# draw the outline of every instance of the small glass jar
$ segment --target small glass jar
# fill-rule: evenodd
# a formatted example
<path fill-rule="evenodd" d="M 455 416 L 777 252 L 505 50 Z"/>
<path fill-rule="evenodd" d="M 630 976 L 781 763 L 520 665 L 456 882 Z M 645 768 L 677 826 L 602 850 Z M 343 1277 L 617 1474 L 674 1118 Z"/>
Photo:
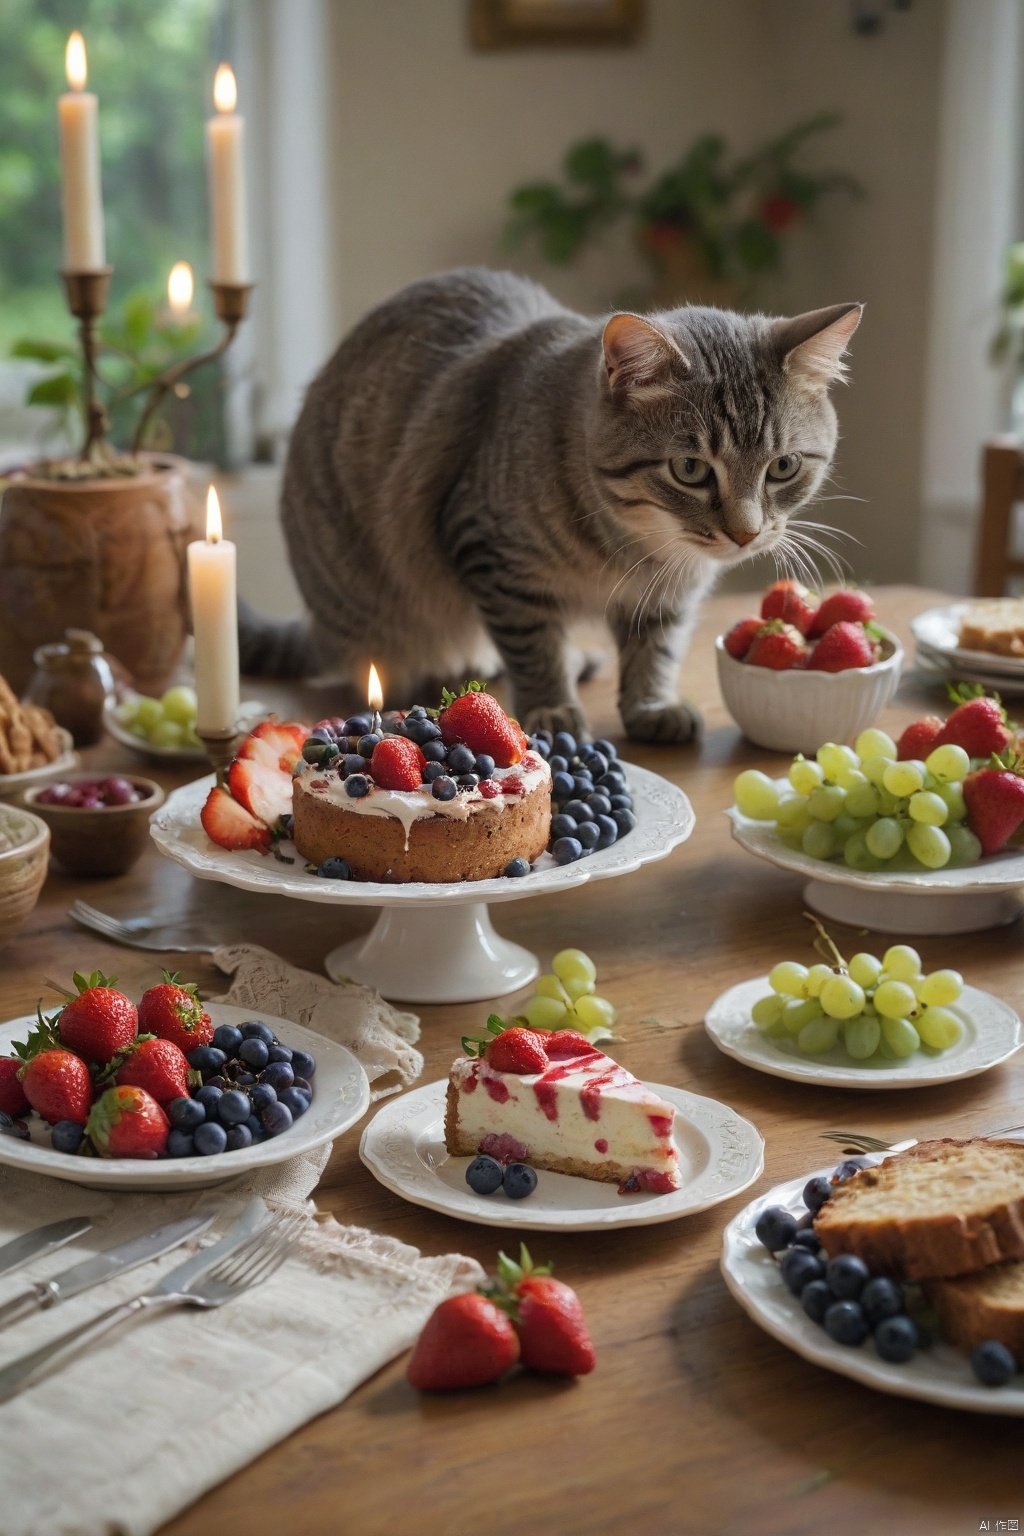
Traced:
<path fill-rule="evenodd" d="M 101 640 L 87 630 L 67 629 L 64 640 L 39 646 L 32 655 L 36 669 L 24 697 L 28 701 L 49 709 L 58 724 L 71 732 L 76 747 L 91 745 L 99 740 L 103 732 L 103 712 L 106 701 L 115 695 L 114 677 Z"/>

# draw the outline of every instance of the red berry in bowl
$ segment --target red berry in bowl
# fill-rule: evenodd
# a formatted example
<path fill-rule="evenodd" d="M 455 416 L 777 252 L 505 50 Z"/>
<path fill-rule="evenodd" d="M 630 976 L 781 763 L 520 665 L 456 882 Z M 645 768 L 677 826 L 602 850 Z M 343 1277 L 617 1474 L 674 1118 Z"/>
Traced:
<path fill-rule="evenodd" d="M 772 620 L 762 625 L 746 656 L 746 663 L 774 670 L 787 670 L 806 665 L 808 654 L 808 646 L 803 636 L 795 626 L 786 624 L 780 620 Z"/>
<path fill-rule="evenodd" d="M 870 666 L 877 660 L 876 646 L 861 623 L 850 621 L 842 621 L 832 625 L 816 644 L 807 663 L 808 670 L 835 672 Z"/>
<path fill-rule="evenodd" d="M 804 635 L 808 634 L 818 612 L 813 595 L 800 582 L 786 579 L 778 581 L 769 588 L 762 601 L 761 614 L 763 620 L 778 619 L 793 625 Z"/>
<path fill-rule="evenodd" d="M 135 802 L 140 796 L 131 782 L 123 776 L 111 776 L 104 780 L 101 787 L 103 801 L 108 805 L 121 805 Z"/>
<path fill-rule="evenodd" d="M 812 638 L 820 637 L 836 623 L 847 622 L 865 624 L 875 619 L 875 607 L 870 597 L 862 591 L 850 588 L 833 593 L 822 602 L 807 633 Z"/>
<path fill-rule="evenodd" d="M 744 660 L 755 637 L 764 624 L 763 617 L 749 617 L 741 620 L 726 633 L 723 640 L 724 647 L 729 655 L 738 660 Z"/>

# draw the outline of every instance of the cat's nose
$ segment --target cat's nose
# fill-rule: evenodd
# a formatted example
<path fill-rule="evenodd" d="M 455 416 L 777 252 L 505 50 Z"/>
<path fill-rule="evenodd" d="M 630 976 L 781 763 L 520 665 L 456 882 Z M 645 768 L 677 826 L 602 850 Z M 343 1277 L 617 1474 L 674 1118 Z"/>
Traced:
<path fill-rule="evenodd" d="M 744 547 L 756 538 L 759 530 L 747 531 L 749 530 L 730 530 L 726 529 L 727 537 L 738 546 Z"/>

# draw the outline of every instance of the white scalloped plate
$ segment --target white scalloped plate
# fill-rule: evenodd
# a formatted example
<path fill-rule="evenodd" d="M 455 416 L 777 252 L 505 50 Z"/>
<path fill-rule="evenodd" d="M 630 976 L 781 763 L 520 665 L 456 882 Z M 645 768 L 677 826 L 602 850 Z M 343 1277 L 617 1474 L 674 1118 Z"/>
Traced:
<path fill-rule="evenodd" d="M 619 1196 L 614 1185 L 540 1170 L 536 1192 L 522 1201 L 511 1201 L 500 1191 L 490 1196 L 477 1195 L 464 1181 L 469 1157 L 450 1158 L 445 1147 L 444 1124 L 447 1079 L 417 1088 L 386 1104 L 364 1130 L 359 1155 L 380 1183 L 412 1203 L 479 1224 L 520 1229 L 596 1230 L 611 1226 L 636 1226 L 665 1222 L 712 1207 L 748 1188 L 762 1172 L 764 1143 L 756 1127 L 720 1102 L 661 1084 L 644 1085 L 677 1107 L 674 1135 L 684 1177 L 682 1188 L 665 1195 L 643 1194 Z"/>
<path fill-rule="evenodd" d="M 71 733 L 58 727 L 63 747 L 62 751 L 56 759 L 44 765 L 18 773 L 0 774 L 0 799 L 42 783 L 48 782 L 61 774 L 75 769 L 79 762 L 79 755 L 74 749 Z"/>
<path fill-rule="evenodd" d="M 544 894 L 631 872 L 648 862 L 660 859 L 691 835 L 695 819 L 690 802 L 681 790 L 653 772 L 623 763 L 638 825 L 612 846 L 563 867 L 542 856 L 547 867 L 536 869 L 525 877 L 435 884 L 412 882 L 397 884 L 325 880 L 306 872 L 300 855 L 293 866 L 251 850 L 234 852 L 220 848 L 209 839 L 200 825 L 199 813 L 213 783 L 212 776 L 192 782 L 171 793 L 150 822 L 151 833 L 161 852 L 188 868 L 194 875 L 253 891 L 341 905 L 385 906 L 477 902 L 493 903 Z M 287 853 L 295 853 L 291 844 L 284 844 Z"/>
<path fill-rule="evenodd" d="M 775 1261 L 756 1239 L 754 1228 L 760 1212 L 770 1205 L 784 1205 L 797 1216 L 805 1214 L 800 1193 L 813 1171 L 758 1196 L 728 1224 L 724 1232 L 721 1271 L 728 1289 L 747 1314 L 768 1333 L 807 1360 L 883 1392 L 975 1412 L 1024 1416 L 1024 1377 L 1017 1376 L 1014 1383 L 1001 1388 L 986 1388 L 975 1379 L 966 1356 L 945 1343 L 937 1342 L 903 1365 L 881 1361 L 869 1342 L 858 1348 L 839 1345 L 805 1315 L 799 1301 L 784 1285 Z M 816 1172 L 829 1175 L 834 1165 Z"/>
<path fill-rule="evenodd" d="M 975 604 L 966 602 L 932 608 L 914 617 L 910 626 L 917 642 L 937 660 L 941 660 L 952 669 L 962 665 L 976 671 L 1019 679 L 1024 678 L 1024 657 L 1016 658 L 963 647 L 959 644 L 959 630 L 962 617 Z"/>
<path fill-rule="evenodd" d="M 761 1072 L 784 1079 L 858 1090 L 910 1088 L 963 1079 L 981 1074 L 1011 1057 L 1021 1046 L 1022 1021 L 1009 1006 L 991 994 L 966 986 L 959 1001 L 950 1007 L 964 1026 L 960 1042 L 940 1053 L 921 1051 L 900 1061 L 856 1064 L 840 1044 L 819 1056 L 803 1055 L 792 1041 L 771 1039 L 751 1022 L 751 1006 L 770 991 L 767 976 L 740 983 L 719 996 L 711 1005 L 704 1019 L 706 1032 L 723 1053 Z"/>
<path fill-rule="evenodd" d="M 148 1160 L 87 1158 L 54 1151 L 42 1121 L 34 1114 L 28 1118 L 31 1141 L 0 1135 L 0 1163 L 95 1188 L 163 1191 L 206 1187 L 294 1158 L 340 1136 L 364 1116 L 370 1104 L 369 1082 L 361 1063 L 348 1048 L 318 1033 L 273 1015 L 220 1003 L 206 1005 L 215 1024 L 260 1021 L 267 1023 L 284 1043 L 311 1052 L 317 1063 L 311 1107 L 286 1131 L 243 1150 L 214 1155 Z M 12 1040 L 23 1039 L 37 1023 L 34 1014 L 0 1023 L 0 1054 L 10 1054 Z"/>

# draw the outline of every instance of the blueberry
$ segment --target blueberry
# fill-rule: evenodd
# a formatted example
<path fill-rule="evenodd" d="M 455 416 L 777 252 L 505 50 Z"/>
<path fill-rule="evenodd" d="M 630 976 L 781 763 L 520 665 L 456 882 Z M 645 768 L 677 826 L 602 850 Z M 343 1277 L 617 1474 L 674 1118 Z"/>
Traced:
<path fill-rule="evenodd" d="M 980 1343 L 973 1351 L 970 1357 L 970 1364 L 977 1378 L 986 1386 L 1003 1386 L 1016 1374 L 1018 1368 L 1016 1359 L 1008 1348 L 999 1341 L 987 1340 Z"/>
<path fill-rule="evenodd" d="M 316 1062 L 314 1057 L 309 1053 L 301 1050 L 293 1049 L 291 1065 L 297 1078 L 311 1079 L 316 1071 Z"/>
<path fill-rule="evenodd" d="M 917 1326 L 911 1318 L 903 1314 L 885 1318 L 875 1327 L 874 1338 L 876 1350 L 881 1359 L 895 1363 L 903 1363 L 911 1359 L 918 1345 L 919 1337 Z"/>
<path fill-rule="evenodd" d="M 475 773 L 471 773 L 458 774 L 456 782 L 460 788 L 469 789 L 473 789 L 477 788 L 479 780 Z"/>
<path fill-rule="evenodd" d="M 236 1070 L 234 1076 L 234 1086 L 241 1087 L 249 1087 L 256 1083 L 257 1079 L 255 1074 L 250 1070 L 244 1068 L 241 1070 Z"/>
<path fill-rule="evenodd" d="M 832 1183 L 841 1183 L 851 1178 L 869 1164 L 866 1158 L 851 1158 L 844 1161 L 838 1165 L 832 1176 Z"/>
<path fill-rule="evenodd" d="M 800 1295 L 801 1306 L 808 1317 L 819 1325 L 823 1323 L 825 1312 L 837 1300 L 824 1279 L 815 1279 L 805 1285 Z"/>
<path fill-rule="evenodd" d="M 610 794 L 617 793 L 628 793 L 628 789 L 624 775 L 617 769 L 611 769 L 606 773 L 601 775 L 595 786 L 604 790 Z"/>
<path fill-rule="evenodd" d="M 578 773 L 573 777 L 574 792 L 575 796 L 585 801 L 587 797 L 594 791 L 595 787 L 593 780 L 588 773 Z"/>
<path fill-rule="evenodd" d="M 827 1263 L 826 1274 L 829 1285 L 840 1300 L 857 1300 L 871 1275 L 864 1261 L 853 1254 L 840 1254 Z"/>
<path fill-rule="evenodd" d="M 261 1081 L 271 1086 L 280 1095 L 281 1091 L 293 1085 L 295 1075 L 291 1064 L 286 1062 L 272 1062 L 262 1074 Z"/>
<path fill-rule="evenodd" d="M 269 1136 L 276 1136 L 287 1130 L 293 1124 L 293 1115 L 286 1105 L 280 1102 L 275 1102 L 267 1107 L 262 1113 L 260 1118 L 263 1129 Z"/>
<path fill-rule="evenodd" d="M 51 1128 L 51 1141 L 54 1151 L 71 1154 L 77 1153 L 84 1136 L 84 1127 L 79 1123 L 67 1119 L 56 1122 Z"/>
<path fill-rule="evenodd" d="M 476 754 L 468 747 L 460 743 L 449 747 L 448 754 L 448 761 L 451 771 L 455 774 L 472 772 L 475 768 Z"/>
<path fill-rule="evenodd" d="M 567 757 L 557 754 L 553 754 L 548 758 L 549 769 L 553 775 L 558 772 L 566 772 L 569 766 Z"/>
<path fill-rule="evenodd" d="M 306 744 L 313 742 L 324 744 L 335 744 L 335 737 L 334 733 L 330 727 L 325 725 L 317 725 L 311 730 Z"/>
<path fill-rule="evenodd" d="M 611 815 L 598 815 L 596 821 L 600 834 L 597 846 L 599 850 L 609 847 L 617 841 L 619 834 L 619 828 Z"/>
<path fill-rule="evenodd" d="M 422 705 L 414 705 L 406 712 L 405 717 L 406 721 L 413 720 L 426 720 L 428 717 L 426 707 Z"/>
<path fill-rule="evenodd" d="M 279 1097 L 279 1103 L 285 1106 L 290 1112 L 294 1121 L 300 1117 L 309 1107 L 310 1101 L 308 1097 L 295 1087 L 288 1087 L 283 1090 Z"/>
<path fill-rule="evenodd" d="M 609 795 L 611 811 L 620 810 L 633 810 L 633 800 L 631 796 L 625 793 L 612 793 Z"/>
<path fill-rule="evenodd" d="M 206 1084 L 222 1092 L 226 1091 L 232 1084 L 222 1072 L 206 1079 Z"/>
<path fill-rule="evenodd" d="M 444 763 L 437 761 L 428 761 L 423 770 L 423 782 L 430 784 L 440 777 L 445 776 L 447 771 Z"/>
<path fill-rule="evenodd" d="M 205 1084 L 194 1096 L 197 1102 L 203 1105 L 205 1113 L 208 1118 L 216 1117 L 217 1105 L 222 1094 L 222 1090 Z"/>
<path fill-rule="evenodd" d="M 496 766 L 493 757 L 488 754 L 478 754 L 475 759 L 474 771 L 480 780 L 487 780 L 493 776 Z"/>
<path fill-rule="evenodd" d="M 624 836 L 636 827 L 637 819 L 634 813 L 628 810 L 617 810 L 612 813 L 612 818 L 616 823 L 620 836 Z"/>
<path fill-rule="evenodd" d="M 179 1127 L 172 1127 L 169 1133 L 166 1146 L 167 1156 L 174 1158 L 193 1156 L 195 1152 L 193 1132 Z"/>
<path fill-rule="evenodd" d="M 551 754 L 551 748 L 547 741 L 537 737 L 530 740 L 531 750 L 544 759 L 548 759 Z"/>
<path fill-rule="evenodd" d="M 612 808 L 610 799 L 603 792 L 595 790 L 587 796 L 586 803 L 595 817 L 599 815 L 610 815 Z"/>
<path fill-rule="evenodd" d="M 180 1097 L 171 1101 L 165 1110 L 172 1126 L 188 1132 L 206 1120 L 206 1109 L 202 1100 L 186 1097 Z"/>
<path fill-rule="evenodd" d="M 553 742 L 553 735 L 550 730 L 543 728 L 536 732 L 537 739 L 543 741 L 550 747 Z"/>
<path fill-rule="evenodd" d="M 209 1121 L 196 1128 L 193 1134 L 193 1143 L 195 1152 L 200 1155 L 206 1156 L 219 1154 L 225 1151 L 227 1146 L 227 1133 L 224 1126 L 214 1121 Z"/>
<path fill-rule="evenodd" d="M 830 1197 L 832 1192 L 832 1187 L 828 1177 L 818 1176 L 808 1181 L 802 1192 L 802 1198 L 805 1205 L 812 1214 L 816 1214 Z"/>
<path fill-rule="evenodd" d="M 554 735 L 553 746 L 555 751 L 569 758 L 573 757 L 577 751 L 577 743 L 575 737 L 567 731 L 559 731 Z"/>
<path fill-rule="evenodd" d="M 350 880 L 352 876 L 351 867 L 345 859 L 339 856 L 329 856 L 318 865 L 316 872 L 318 877 L 337 880 Z"/>
<path fill-rule="evenodd" d="M 232 1151 L 243 1150 L 253 1144 L 253 1135 L 247 1123 L 231 1125 L 227 1130 L 226 1145 L 226 1151 Z"/>
<path fill-rule="evenodd" d="M 269 1047 L 269 1059 L 271 1063 L 276 1062 L 291 1062 L 293 1054 L 291 1048 L 276 1042 Z"/>
<path fill-rule="evenodd" d="M 358 741 L 357 748 L 358 755 L 367 760 L 371 758 L 375 748 L 381 742 L 381 736 L 377 733 L 371 732 L 361 736 Z"/>
<path fill-rule="evenodd" d="M 365 760 L 359 753 L 347 753 L 342 758 L 339 767 L 342 777 L 346 779 L 353 774 L 363 774 L 365 767 Z"/>
<path fill-rule="evenodd" d="M 755 1234 L 762 1245 L 773 1253 L 789 1246 L 792 1242 L 797 1230 L 797 1221 L 788 1210 L 779 1206 L 771 1206 L 762 1211 L 757 1220 L 755 1227 Z"/>
<path fill-rule="evenodd" d="M 458 792 L 458 787 L 454 779 L 446 775 L 434 779 L 431 788 L 433 797 L 443 801 L 449 801 L 455 798 Z"/>
<path fill-rule="evenodd" d="M 437 740 L 425 743 L 422 748 L 424 758 L 431 762 L 443 763 L 447 756 L 447 748 L 443 741 Z"/>
<path fill-rule="evenodd" d="M 238 1053 L 241 1060 L 257 1071 L 261 1070 L 266 1067 L 269 1060 L 269 1048 L 265 1042 L 257 1038 L 251 1038 L 243 1041 Z"/>
<path fill-rule="evenodd" d="M 311 1084 L 306 1077 L 295 1076 L 293 1086 L 305 1094 L 311 1099 L 313 1094 L 313 1089 Z"/>
<path fill-rule="evenodd" d="M 579 827 L 575 818 L 565 812 L 558 812 L 551 818 L 551 834 L 553 838 L 567 836 L 574 837 Z"/>
<path fill-rule="evenodd" d="M 877 1276 L 868 1280 L 861 1293 L 859 1299 L 870 1323 L 875 1326 L 903 1312 L 905 1308 L 905 1300 L 902 1287 L 896 1282 L 886 1277 Z"/>
<path fill-rule="evenodd" d="M 863 1309 L 856 1300 L 842 1299 L 834 1302 L 824 1314 L 823 1325 L 828 1335 L 834 1342 L 851 1347 L 856 1347 L 862 1344 L 870 1330 L 868 1321 Z"/>
<path fill-rule="evenodd" d="M 346 793 L 353 798 L 362 798 L 369 794 L 370 781 L 365 774 L 359 773 L 352 775 L 345 780 Z"/>
<path fill-rule="evenodd" d="M 594 748 L 610 761 L 614 761 L 617 756 L 617 750 L 613 744 L 606 739 L 600 738 L 593 743 Z"/>
<path fill-rule="evenodd" d="M 342 734 L 349 736 L 359 737 L 370 730 L 371 719 L 369 714 L 359 714 L 346 719 L 342 728 Z"/>
<path fill-rule="evenodd" d="M 248 1095 L 239 1089 L 231 1089 L 223 1094 L 217 1105 L 217 1115 L 221 1123 L 227 1126 L 244 1124 L 252 1111 L 252 1107 Z"/>
<path fill-rule="evenodd" d="M 797 1231 L 793 1239 L 792 1246 L 802 1247 L 816 1255 L 819 1255 L 820 1245 L 817 1235 L 811 1226 Z"/>
<path fill-rule="evenodd" d="M 504 871 L 504 876 L 512 878 L 520 878 L 530 874 L 530 866 L 527 860 L 522 857 L 516 857 L 507 864 Z"/>
<path fill-rule="evenodd" d="M 559 865 L 566 865 L 579 859 L 583 853 L 582 844 L 574 837 L 561 837 L 556 840 L 551 850 L 556 861 Z"/>
<path fill-rule="evenodd" d="M 791 1247 L 786 1250 L 780 1263 L 780 1273 L 784 1282 L 794 1295 L 800 1295 L 805 1285 L 811 1281 L 825 1277 L 825 1267 L 819 1259 L 802 1247 Z"/>
<path fill-rule="evenodd" d="M 535 1191 L 537 1184 L 537 1175 L 533 1168 L 524 1163 L 511 1163 L 504 1170 L 502 1182 L 506 1196 L 510 1199 L 519 1200 L 527 1197 Z"/>
<path fill-rule="evenodd" d="M 212 1043 L 214 1047 L 224 1052 L 227 1059 L 233 1057 L 237 1052 L 243 1038 L 241 1031 L 235 1025 L 226 1024 L 217 1027 L 214 1032 Z"/>
<path fill-rule="evenodd" d="M 189 1065 L 200 1072 L 204 1078 L 213 1076 L 226 1064 L 227 1056 L 223 1050 L 211 1045 L 205 1045 L 198 1047 L 187 1055 Z"/>
<path fill-rule="evenodd" d="M 276 1037 L 272 1028 L 261 1021 L 250 1021 L 240 1027 L 244 1039 L 258 1039 L 263 1041 L 268 1047 L 276 1042 Z"/>
<path fill-rule="evenodd" d="M 570 800 L 576 791 L 573 778 L 566 771 L 558 771 L 553 774 L 551 788 L 552 797 L 558 804 Z"/>
<path fill-rule="evenodd" d="M 504 1171 L 501 1164 L 493 1158 L 485 1155 L 479 1155 L 469 1165 L 466 1170 L 466 1182 L 473 1191 L 481 1195 L 490 1195 L 503 1185 Z"/>
<path fill-rule="evenodd" d="M 600 841 L 601 831 L 596 822 L 590 821 L 580 825 L 577 835 L 578 840 L 583 848 L 584 852 L 594 851 Z"/>
<path fill-rule="evenodd" d="M 250 1096 L 252 1110 L 258 1113 L 277 1100 L 277 1094 L 275 1089 L 270 1083 L 259 1082 L 252 1088 Z"/>
<path fill-rule="evenodd" d="M 432 721 L 426 719 L 406 720 L 404 731 L 405 736 L 422 748 L 428 743 L 440 739 L 440 728 Z"/>
<path fill-rule="evenodd" d="M 258 1140 L 262 1137 L 263 1131 L 260 1120 L 256 1114 L 251 1114 L 246 1124 L 252 1136 L 254 1141 Z"/>
<path fill-rule="evenodd" d="M 574 798 L 563 805 L 561 814 L 572 817 L 577 823 L 597 820 L 595 814 L 586 802 L 579 798 Z"/>

